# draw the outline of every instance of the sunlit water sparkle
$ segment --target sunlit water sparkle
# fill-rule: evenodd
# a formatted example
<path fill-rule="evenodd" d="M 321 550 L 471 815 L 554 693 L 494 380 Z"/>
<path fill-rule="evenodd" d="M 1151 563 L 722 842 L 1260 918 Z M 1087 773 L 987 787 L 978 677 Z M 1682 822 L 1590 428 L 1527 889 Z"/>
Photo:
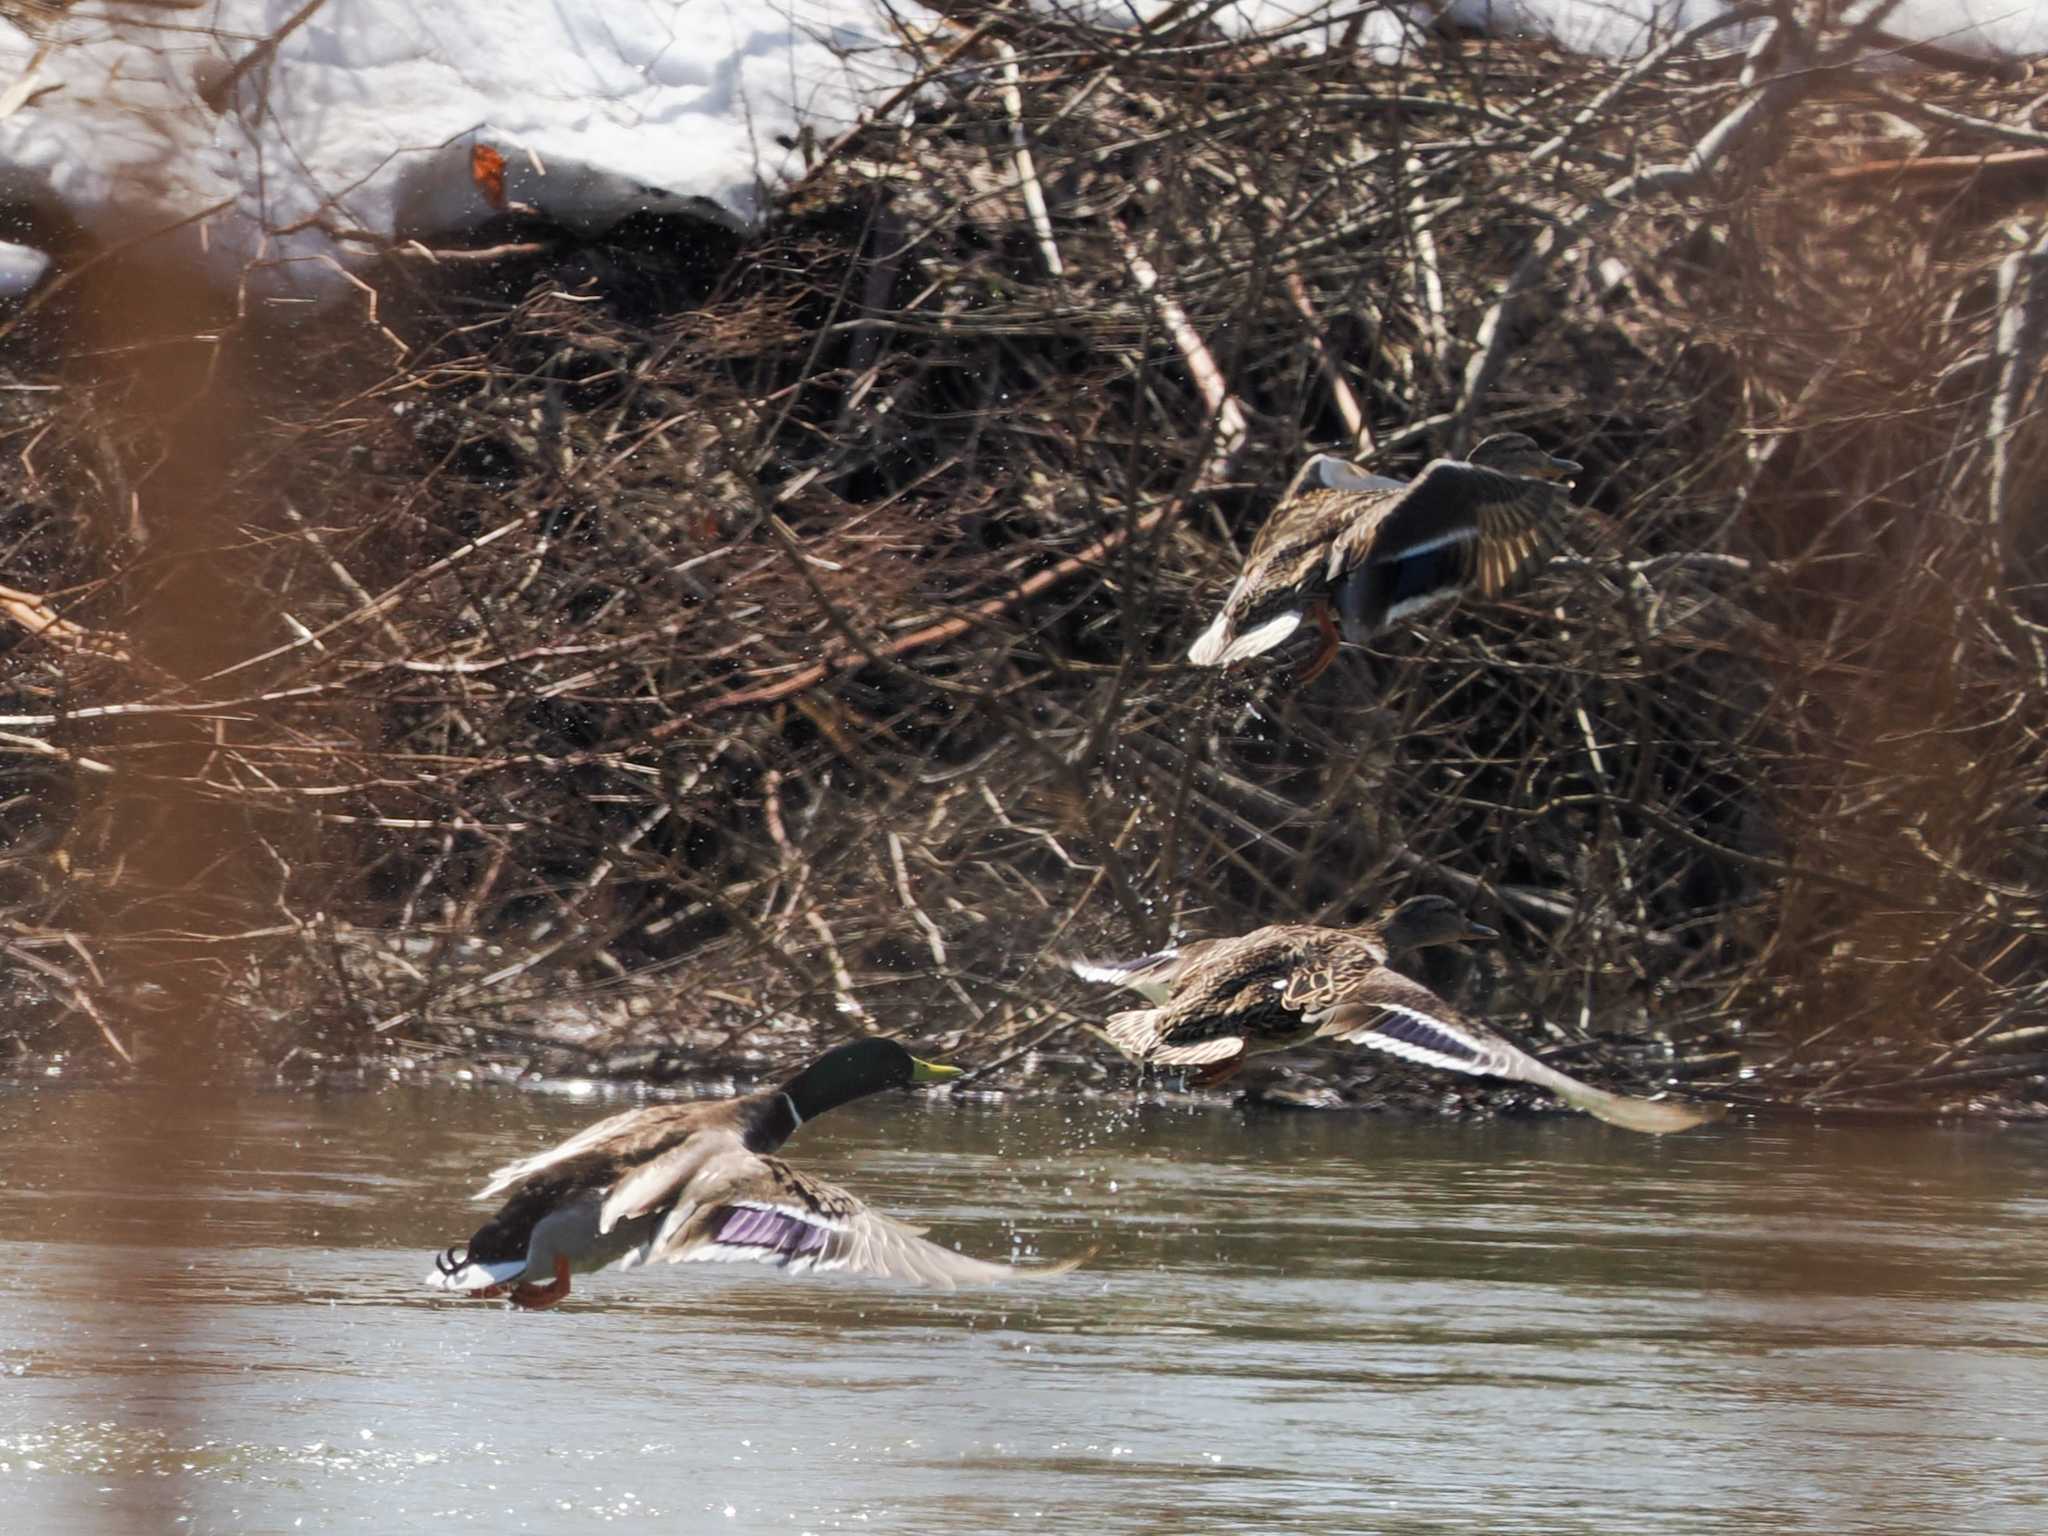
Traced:
<path fill-rule="evenodd" d="M 1045 1285 L 949 1295 L 704 1265 L 581 1278 L 567 1307 L 532 1317 L 421 1290 L 430 1252 L 468 1233 L 481 1174 L 604 1113 L 588 1101 L 478 1089 L 191 1097 L 178 1137 L 150 1131 L 118 1090 L 50 1087 L 0 1095 L 0 1523 L 9 1532 L 586 1530 L 656 1521 L 669 1530 L 975 1532 L 1024 1526 L 1065 1531 L 2038 1532 L 2048 1528 L 2047 1142 L 2029 1132 L 1730 1124 L 1659 1142 L 1571 1118 L 1479 1124 L 1081 1107 L 950 1107 L 892 1095 L 805 1125 L 789 1155 L 972 1253 L 1058 1257 L 1101 1243 L 1086 1270 Z M 120 1166 L 149 1168 L 151 1192 L 111 1181 Z"/>

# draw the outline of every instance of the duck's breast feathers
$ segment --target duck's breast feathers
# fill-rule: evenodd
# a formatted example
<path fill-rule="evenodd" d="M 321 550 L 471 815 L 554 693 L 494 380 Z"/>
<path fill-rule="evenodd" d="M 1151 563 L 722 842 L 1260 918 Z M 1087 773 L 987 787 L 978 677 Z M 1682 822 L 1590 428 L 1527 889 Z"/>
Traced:
<path fill-rule="evenodd" d="M 1370 515 L 1349 520 L 1332 544 L 1325 577 L 1335 583 L 1365 564 L 1392 565 L 1413 560 L 1433 564 L 1454 558 L 1462 580 L 1490 597 L 1502 590 L 1524 562 L 1539 549 L 1550 531 L 1551 513 L 1563 502 L 1564 489 L 1556 483 L 1505 474 L 1459 460 L 1436 460 L 1398 495 L 1382 495 Z"/>
<path fill-rule="evenodd" d="M 741 1153 L 723 1158 L 699 1180 L 696 1201 L 673 1210 L 650 1245 L 652 1256 L 674 1262 L 740 1262 L 766 1264 L 792 1274 L 839 1271 L 946 1289 L 1059 1272 L 1055 1269 L 1032 1270 L 971 1258 L 929 1241 L 915 1228 L 878 1213 L 845 1189 L 800 1171 L 780 1159 Z"/>

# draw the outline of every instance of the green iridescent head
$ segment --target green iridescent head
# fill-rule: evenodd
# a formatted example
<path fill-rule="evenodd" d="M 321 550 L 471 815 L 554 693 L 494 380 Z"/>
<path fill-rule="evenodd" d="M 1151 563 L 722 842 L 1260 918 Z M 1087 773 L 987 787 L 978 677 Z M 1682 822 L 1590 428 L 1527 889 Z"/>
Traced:
<path fill-rule="evenodd" d="M 961 1075 L 961 1069 L 921 1060 L 893 1039 L 869 1038 L 828 1050 L 783 1086 L 782 1092 L 788 1094 L 799 1115 L 806 1120 L 839 1106 L 890 1088 L 948 1080 Z"/>

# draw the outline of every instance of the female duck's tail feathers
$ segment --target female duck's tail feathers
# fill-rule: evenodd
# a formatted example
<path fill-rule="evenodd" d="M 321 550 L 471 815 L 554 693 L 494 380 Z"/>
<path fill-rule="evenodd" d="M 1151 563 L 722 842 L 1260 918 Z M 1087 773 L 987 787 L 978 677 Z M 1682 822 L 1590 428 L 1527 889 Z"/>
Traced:
<path fill-rule="evenodd" d="M 1302 625 L 1304 615 L 1300 610 L 1286 610 L 1240 634 L 1236 632 L 1227 601 L 1223 609 L 1190 647 L 1187 659 L 1196 666 L 1226 666 L 1265 653 L 1283 643 Z"/>
<path fill-rule="evenodd" d="M 1192 644 L 1187 654 L 1189 661 L 1194 665 L 1207 667 L 1221 665 L 1224 653 L 1230 642 L 1232 634 L 1227 612 L 1219 612 Z"/>
<path fill-rule="evenodd" d="M 1205 1065 L 1238 1056 L 1244 1049 L 1244 1041 L 1236 1035 L 1222 1036 L 1183 1045 L 1169 1045 L 1162 1042 L 1163 1024 L 1160 1010 L 1146 1009 L 1113 1014 L 1106 1022 L 1105 1029 L 1113 1043 L 1128 1056 L 1141 1063 L 1165 1066 L 1188 1066 Z"/>
<path fill-rule="evenodd" d="M 1151 1064 L 1169 1066 L 1204 1066 L 1229 1060 L 1243 1054 L 1245 1047 L 1243 1039 L 1235 1035 L 1218 1037 L 1182 1046 L 1155 1046 L 1148 1057 Z"/>

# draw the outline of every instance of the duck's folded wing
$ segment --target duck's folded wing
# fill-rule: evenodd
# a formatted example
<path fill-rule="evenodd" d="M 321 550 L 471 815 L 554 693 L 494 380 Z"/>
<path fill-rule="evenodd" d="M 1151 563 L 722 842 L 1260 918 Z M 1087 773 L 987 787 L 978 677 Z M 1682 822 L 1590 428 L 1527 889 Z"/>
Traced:
<path fill-rule="evenodd" d="M 1456 1072 L 1522 1081 L 1546 1088 L 1576 1108 L 1624 1128 L 1651 1133 L 1679 1132 L 1722 1117 L 1726 1107 L 1648 1100 L 1610 1093 L 1549 1067 L 1487 1027 L 1461 1014 L 1424 986 L 1392 971 L 1379 971 L 1353 990 L 1349 998 L 1318 1018 L 1317 1036 L 1364 1045 L 1403 1059 Z"/>
<path fill-rule="evenodd" d="M 714 1184 L 700 1190 L 689 1207 L 679 1207 L 653 1241 L 651 1256 L 674 1262 L 748 1262 L 765 1264 L 793 1274 L 815 1271 L 838 1271 L 945 1289 L 1066 1273 L 1077 1261 L 1033 1269 L 985 1261 L 947 1249 L 921 1236 L 918 1229 L 878 1213 L 844 1189 L 798 1171 L 775 1157 L 747 1157 L 748 1169 L 736 1165 Z"/>

